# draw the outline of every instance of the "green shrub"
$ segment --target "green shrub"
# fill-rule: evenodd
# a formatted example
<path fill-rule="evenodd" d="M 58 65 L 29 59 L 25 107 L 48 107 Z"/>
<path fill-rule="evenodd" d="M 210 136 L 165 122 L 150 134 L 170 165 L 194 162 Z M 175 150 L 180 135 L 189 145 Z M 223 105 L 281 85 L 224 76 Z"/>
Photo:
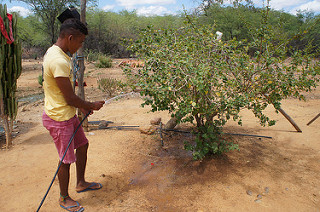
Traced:
<path fill-rule="evenodd" d="M 41 73 L 38 77 L 38 81 L 39 85 L 43 86 L 43 78 Z"/>
<path fill-rule="evenodd" d="M 85 51 L 85 53 L 87 62 L 93 62 L 97 61 L 102 54 L 102 53 L 96 51 L 90 50 L 89 50 Z"/>
<path fill-rule="evenodd" d="M 98 58 L 98 62 L 95 65 L 96 67 L 101 68 L 111 68 L 112 66 L 112 59 L 109 57 L 104 55 L 100 55 Z"/>
<path fill-rule="evenodd" d="M 223 126 L 230 120 L 236 121 L 240 126 L 242 122 L 240 111 L 245 108 L 252 111 L 259 120 L 262 126 L 274 125 L 275 121 L 270 119 L 264 112 L 268 105 L 273 105 L 277 111 L 280 109 L 281 101 L 287 98 L 294 97 L 304 99 L 303 93 L 309 91 L 316 87 L 320 79 L 320 63 L 312 64 L 313 55 L 309 54 L 308 49 L 295 52 L 291 59 L 290 64 L 286 62 L 287 46 L 288 40 L 284 38 L 281 42 L 272 42 L 281 38 L 266 21 L 269 8 L 263 14 L 263 22 L 260 29 L 253 33 L 253 42 L 239 41 L 235 39 L 226 41 L 216 39 L 216 29 L 212 26 L 205 26 L 195 25 L 195 20 L 187 16 L 185 26 L 178 29 L 172 28 L 160 30 L 150 27 L 142 31 L 140 37 L 132 43 L 129 49 L 144 60 L 144 67 L 138 70 L 127 66 L 123 69 L 128 78 L 133 78 L 132 82 L 136 81 L 136 87 L 141 89 L 140 95 L 147 97 L 142 105 L 150 105 L 153 112 L 167 110 L 179 123 L 188 122 L 196 126 L 194 132 L 196 136 L 195 142 L 186 142 L 185 148 L 193 152 L 194 159 L 202 159 L 209 154 L 219 154 L 238 148 L 236 144 L 224 140 L 223 134 Z M 252 57 L 247 54 L 248 49 L 256 49 Z"/>
<path fill-rule="evenodd" d="M 106 95 L 109 97 L 115 96 L 118 92 L 121 92 L 124 88 L 124 84 L 120 81 L 116 79 L 112 78 L 99 78 L 98 81 L 98 88 L 104 92 L 108 94 Z"/>

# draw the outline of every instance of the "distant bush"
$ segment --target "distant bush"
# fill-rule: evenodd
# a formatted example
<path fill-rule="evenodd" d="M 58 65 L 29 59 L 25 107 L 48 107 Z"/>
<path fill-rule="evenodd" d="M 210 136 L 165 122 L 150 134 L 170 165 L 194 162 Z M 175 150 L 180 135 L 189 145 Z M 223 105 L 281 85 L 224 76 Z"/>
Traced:
<path fill-rule="evenodd" d="M 100 55 L 98 58 L 98 60 L 96 64 L 95 65 L 96 67 L 101 68 L 111 68 L 112 66 L 112 59 L 109 57 L 104 55 Z"/>
<path fill-rule="evenodd" d="M 106 92 L 109 98 L 110 97 L 115 96 L 120 90 L 120 92 L 124 89 L 125 85 L 119 80 L 112 78 L 99 78 L 98 81 L 98 88 L 104 92 Z"/>
<path fill-rule="evenodd" d="M 38 81 L 39 85 L 43 86 L 43 77 L 41 73 L 38 77 Z"/>
<path fill-rule="evenodd" d="M 90 50 L 86 50 L 85 53 L 87 62 L 92 62 L 97 61 L 102 54 L 102 53 L 96 51 Z"/>

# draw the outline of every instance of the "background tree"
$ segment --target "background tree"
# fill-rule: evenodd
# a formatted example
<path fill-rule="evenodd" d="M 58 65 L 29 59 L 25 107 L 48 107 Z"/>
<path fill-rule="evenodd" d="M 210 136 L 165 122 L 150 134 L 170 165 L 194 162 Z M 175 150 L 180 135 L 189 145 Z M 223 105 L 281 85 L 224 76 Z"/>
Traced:
<path fill-rule="evenodd" d="M 99 10 L 90 10 L 88 13 L 88 18 L 87 20 L 90 33 L 86 42 L 86 46 L 89 50 L 96 51 L 113 55 L 114 57 L 118 57 L 129 56 L 129 55 L 125 48 L 121 44 L 121 39 L 126 38 L 134 38 L 138 31 L 139 27 L 139 23 L 138 18 L 135 12 L 122 11 L 118 13 L 110 12 L 106 12 Z"/>
<path fill-rule="evenodd" d="M 25 3 L 29 5 L 34 13 L 35 15 L 39 16 L 42 22 L 42 23 L 45 27 L 46 31 L 44 32 L 48 33 L 48 35 L 51 41 L 51 44 L 55 43 L 56 40 L 58 35 L 58 23 L 57 16 L 59 16 L 67 7 L 72 6 L 79 6 L 80 1 L 76 0 L 51 0 L 47 1 L 43 0 L 18 0 Z M 97 1 L 93 0 L 90 2 L 94 3 Z"/>
<path fill-rule="evenodd" d="M 38 16 L 39 16 L 42 22 L 42 24 L 45 26 L 46 34 L 47 32 L 50 39 L 52 45 L 56 41 L 58 34 L 58 23 L 57 16 L 61 14 L 65 9 L 67 7 L 71 5 L 79 5 L 79 2 L 75 0 L 68 1 L 64 0 L 52 0 L 48 1 L 40 0 L 21 0 L 19 1 L 24 2 L 30 6 L 32 11 Z"/>
<path fill-rule="evenodd" d="M 201 0 L 200 7 L 199 5 L 198 10 L 206 12 L 205 13 L 206 15 L 207 9 L 208 9 L 215 5 L 223 5 L 225 3 L 229 3 L 236 7 L 242 3 L 247 3 L 245 4 L 253 6 L 253 1 L 251 0 Z"/>
<path fill-rule="evenodd" d="M 134 10 L 130 12 L 125 10 L 118 12 L 120 13 L 111 12 L 107 12 L 94 8 L 88 9 L 87 17 L 87 21 L 89 29 L 89 34 L 85 44 L 85 47 L 89 53 L 90 52 L 94 51 L 112 55 L 114 57 L 128 57 L 131 55 L 123 45 L 122 41 L 125 37 L 125 39 L 136 39 L 140 30 L 144 28 L 149 25 L 153 25 L 157 28 L 166 28 L 170 26 L 176 27 L 181 26 L 182 22 L 180 15 L 171 15 L 150 17 L 138 16 Z"/>
<path fill-rule="evenodd" d="M 316 53 L 319 57 L 320 53 L 320 15 L 316 15 L 312 12 L 304 11 L 299 11 L 297 15 L 297 20 L 299 24 L 298 32 L 299 31 L 290 44 L 293 48 L 292 52 L 293 51 L 303 49 L 305 46 L 310 45 L 314 53 Z"/>
<path fill-rule="evenodd" d="M 23 50 L 23 57 L 32 58 L 37 58 L 43 55 L 46 51 L 47 47 L 51 45 L 51 43 L 48 39 L 47 33 L 45 33 L 45 29 L 39 17 L 33 14 L 28 16 L 24 18 L 16 13 L 18 21 L 17 25 L 17 29 Z"/>
<path fill-rule="evenodd" d="M 223 32 L 223 36 L 225 40 L 229 40 L 234 38 L 238 39 L 243 39 L 252 40 L 250 35 L 249 28 L 257 28 L 261 21 L 260 10 L 253 7 L 242 5 L 238 5 L 237 7 L 229 6 L 223 6 L 220 4 L 213 4 L 206 9 L 206 14 L 201 16 L 200 20 L 207 24 L 215 25 L 218 31 Z"/>
<path fill-rule="evenodd" d="M 170 27 L 179 28 L 183 23 L 183 15 L 148 16 L 148 17 L 137 15 L 136 11 L 128 11 L 124 10 L 119 12 L 103 11 L 95 7 L 87 7 L 89 8 L 86 14 L 89 31 L 89 35 L 84 46 L 85 52 L 90 54 L 98 52 L 104 54 L 112 55 L 114 57 L 129 57 L 131 53 L 124 47 L 122 42 L 123 38 L 136 40 L 140 30 L 149 25 L 153 25 L 155 29 L 166 28 Z M 199 23 L 213 25 L 219 31 L 223 32 L 223 40 L 238 39 L 245 39 L 249 41 L 253 40 L 252 34 L 259 28 L 261 21 L 261 8 L 257 8 L 245 1 L 231 1 L 238 3 L 233 6 L 232 5 L 227 6 L 221 5 L 222 1 L 211 1 L 210 6 L 207 6 L 206 12 L 192 14 L 196 17 L 199 17 Z M 290 46 L 288 55 L 290 55 L 297 49 L 303 49 L 311 42 L 314 53 L 319 49 L 319 29 L 320 24 L 317 24 L 320 17 L 312 13 L 301 11 L 298 15 L 294 15 L 281 11 L 269 10 L 269 23 L 273 25 L 274 33 L 278 34 L 282 40 L 285 36 L 288 40 L 292 40 L 287 44 Z M 42 55 L 55 38 L 50 38 L 48 28 L 44 23 L 42 19 L 39 15 L 33 14 L 25 18 L 19 17 L 18 28 L 19 26 L 19 36 L 23 40 L 22 44 L 24 48 L 24 56 L 34 57 L 36 55 Z M 50 5 L 53 1 L 41 1 Z M 274 39 L 279 39 L 275 36 Z M 280 42 L 275 40 L 274 42 Z"/>

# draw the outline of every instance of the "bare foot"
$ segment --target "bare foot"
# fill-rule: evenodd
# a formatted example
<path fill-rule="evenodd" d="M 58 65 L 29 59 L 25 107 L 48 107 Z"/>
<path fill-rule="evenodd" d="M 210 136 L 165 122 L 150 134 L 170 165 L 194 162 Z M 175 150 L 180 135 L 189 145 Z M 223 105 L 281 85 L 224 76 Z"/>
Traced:
<path fill-rule="evenodd" d="M 76 190 L 78 193 L 87 191 L 92 190 L 97 190 L 102 188 L 102 185 L 100 183 L 90 182 L 82 182 L 84 183 L 79 183 L 76 188 Z"/>
<path fill-rule="evenodd" d="M 80 212 L 85 210 L 84 209 L 84 208 L 76 201 L 72 199 L 69 196 L 64 198 L 62 197 L 60 197 L 59 202 L 60 206 L 68 211 Z"/>

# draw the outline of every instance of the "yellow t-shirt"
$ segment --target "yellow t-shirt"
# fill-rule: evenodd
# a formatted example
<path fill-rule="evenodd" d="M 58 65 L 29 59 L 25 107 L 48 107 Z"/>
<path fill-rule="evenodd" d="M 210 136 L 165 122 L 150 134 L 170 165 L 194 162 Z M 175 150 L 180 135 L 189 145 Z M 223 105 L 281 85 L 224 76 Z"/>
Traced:
<path fill-rule="evenodd" d="M 43 85 L 45 97 L 45 112 L 48 116 L 54 120 L 59 121 L 64 121 L 68 120 L 73 117 L 76 113 L 76 108 L 67 104 L 65 100 L 61 91 L 57 85 L 55 79 L 57 77 L 69 77 L 72 84 L 71 58 L 59 47 L 54 45 L 48 49 L 44 57 L 43 64 L 43 76 L 44 80 Z"/>

